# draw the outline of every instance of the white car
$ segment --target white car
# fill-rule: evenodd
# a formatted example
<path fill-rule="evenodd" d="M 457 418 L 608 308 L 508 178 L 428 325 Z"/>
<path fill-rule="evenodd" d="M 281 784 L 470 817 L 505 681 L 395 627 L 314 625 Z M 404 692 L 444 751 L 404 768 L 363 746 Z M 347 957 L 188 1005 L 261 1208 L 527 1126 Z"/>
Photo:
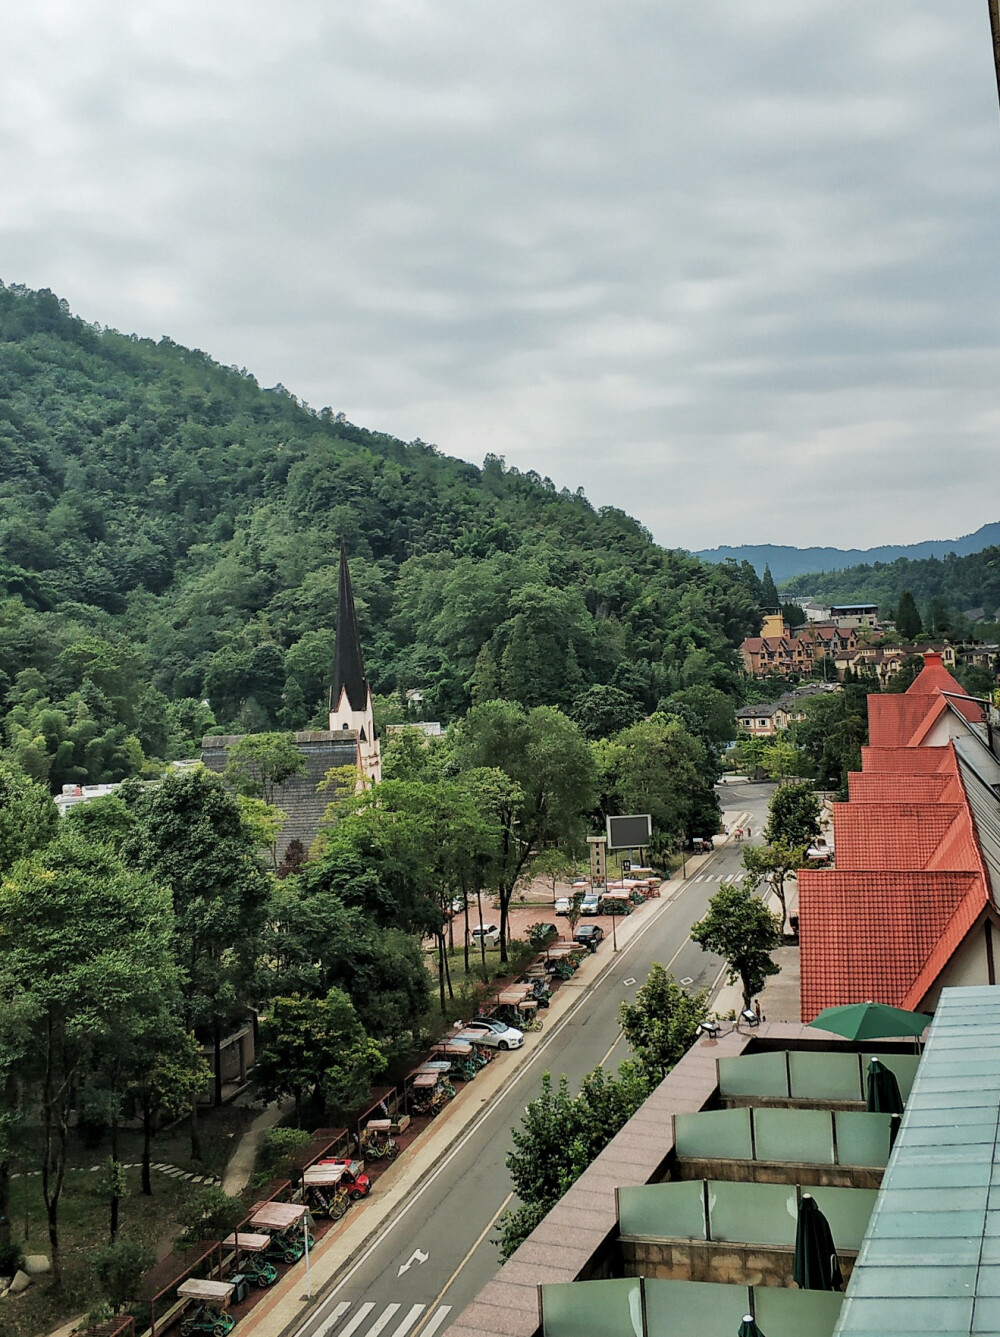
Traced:
<path fill-rule="evenodd" d="M 600 911 L 601 896 L 592 894 L 584 897 L 581 904 L 581 913 L 586 916 L 589 915 L 598 915 Z"/>
<path fill-rule="evenodd" d="M 493 1047 L 503 1051 L 520 1048 L 524 1041 L 523 1032 L 502 1022 L 484 1018 L 476 1018 L 465 1025 L 457 1038 L 471 1038 L 477 1043 Z"/>
<path fill-rule="evenodd" d="M 570 908 L 570 898 L 563 897 L 556 900 L 554 906 L 554 911 L 555 915 L 568 915 Z"/>
<path fill-rule="evenodd" d="M 476 925 L 471 931 L 471 940 L 473 945 L 478 947 L 481 941 L 485 942 L 487 946 L 494 947 L 499 945 L 500 939 L 500 932 L 499 927 L 493 924 Z"/>

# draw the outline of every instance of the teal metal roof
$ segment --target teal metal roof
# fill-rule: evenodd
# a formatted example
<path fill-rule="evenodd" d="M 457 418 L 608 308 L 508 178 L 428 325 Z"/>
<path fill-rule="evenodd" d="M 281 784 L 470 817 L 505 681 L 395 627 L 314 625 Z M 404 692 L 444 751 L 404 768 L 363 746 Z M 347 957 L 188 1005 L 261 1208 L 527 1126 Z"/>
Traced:
<path fill-rule="evenodd" d="M 954 1337 L 1000 1335 L 1000 986 L 944 989 L 882 1184 L 835 1332 L 836 1337 Z"/>

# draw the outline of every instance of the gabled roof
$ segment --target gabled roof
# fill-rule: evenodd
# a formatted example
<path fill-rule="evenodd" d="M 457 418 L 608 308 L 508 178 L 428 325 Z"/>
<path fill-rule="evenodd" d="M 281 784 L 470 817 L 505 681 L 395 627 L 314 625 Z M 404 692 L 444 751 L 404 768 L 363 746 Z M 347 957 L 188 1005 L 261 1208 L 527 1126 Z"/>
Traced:
<path fill-rule="evenodd" d="M 341 539 L 337 622 L 331 696 L 331 710 L 336 710 L 345 691 L 352 710 L 358 712 L 366 710 L 369 691 L 364 665 L 345 545 Z"/>
<path fill-rule="evenodd" d="M 973 871 L 935 872 L 893 871 L 803 871 L 799 873 L 799 916 L 802 977 L 801 1014 L 804 1021 L 812 1020 L 824 1007 L 873 999 L 898 1007 L 916 1007 L 989 903 L 982 876 Z"/>
<path fill-rule="evenodd" d="M 854 803 L 832 805 L 837 870 L 918 870 L 927 868 L 955 822 L 965 819 L 966 825 L 970 823 L 966 805 L 931 803 L 921 804 L 912 803 L 882 804 Z M 967 862 L 956 866 L 966 868 L 974 866 Z"/>
<path fill-rule="evenodd" d="M 934 774 L 909 774 L 905 772 L 851 772 L 847 778 L 850 803 L 903 803 L 932 804 L 940 801 L 953 803 L 962 801 L 961 787 L 956 774 L 945 772 Z"/>
<path fill-rule="evenodd" d="M 896 772 L 908 774 L 932 774 L 953 769 L 954 763 L 949 757 L 950 747 L 943 746 L 912 748 L 904 746 L 876 746 L 866 745 L 861 748 L 862 768 L 865 773 L 876 772 Z"/>

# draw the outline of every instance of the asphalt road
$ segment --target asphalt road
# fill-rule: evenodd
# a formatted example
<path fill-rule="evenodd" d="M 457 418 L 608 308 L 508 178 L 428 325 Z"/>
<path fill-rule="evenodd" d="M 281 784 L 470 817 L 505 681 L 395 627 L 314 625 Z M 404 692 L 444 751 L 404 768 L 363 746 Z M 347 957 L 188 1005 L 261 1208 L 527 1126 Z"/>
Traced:
<path fill-rule="evenodd" d="M 712 987 L 721 975 L 722 963 L 692 943 L 687 935 L 722 880 L 740 872 L 741 846 L 730 842 L 678 888 L 671 901 L 621 949 L 613 965 L 520 1067 L 486 1114 L 460 1135 L 435 1171 L 401 1207 L 389 1228 L 337 1277 L 295 1337 L 438 1337 L 496 1271 L 495 1221 L 510 1202 L 510 1184 L 505 1162 L 512 1130 L 527 1103 L 538 1094 L 543 1073 L 566 1074 L 574 1091 L 585 1074 L 604 1062 L 613 1067 L 627 1054 L 617 1018 L 620 1001 L 632 998 L 655 961 L 691 988 Z M 749 811 L 755 843 L 765 819 L 771 785 L 723 786 L 723 808 Z M 602 954 L 612 953 L 610 934 L 600 948 Z"/>

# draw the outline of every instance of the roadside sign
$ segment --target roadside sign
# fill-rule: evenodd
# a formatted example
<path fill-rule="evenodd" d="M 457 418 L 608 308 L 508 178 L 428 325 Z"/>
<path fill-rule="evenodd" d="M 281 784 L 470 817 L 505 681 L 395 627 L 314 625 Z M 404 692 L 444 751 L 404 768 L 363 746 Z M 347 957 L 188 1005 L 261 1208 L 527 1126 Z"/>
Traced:
<path fill-rule="evenodd" d="M 621 870 L 623 874 L 631 871 L 632 866 L 631 861 L 627 859 L 623 859 L 621 862 Z"/>

